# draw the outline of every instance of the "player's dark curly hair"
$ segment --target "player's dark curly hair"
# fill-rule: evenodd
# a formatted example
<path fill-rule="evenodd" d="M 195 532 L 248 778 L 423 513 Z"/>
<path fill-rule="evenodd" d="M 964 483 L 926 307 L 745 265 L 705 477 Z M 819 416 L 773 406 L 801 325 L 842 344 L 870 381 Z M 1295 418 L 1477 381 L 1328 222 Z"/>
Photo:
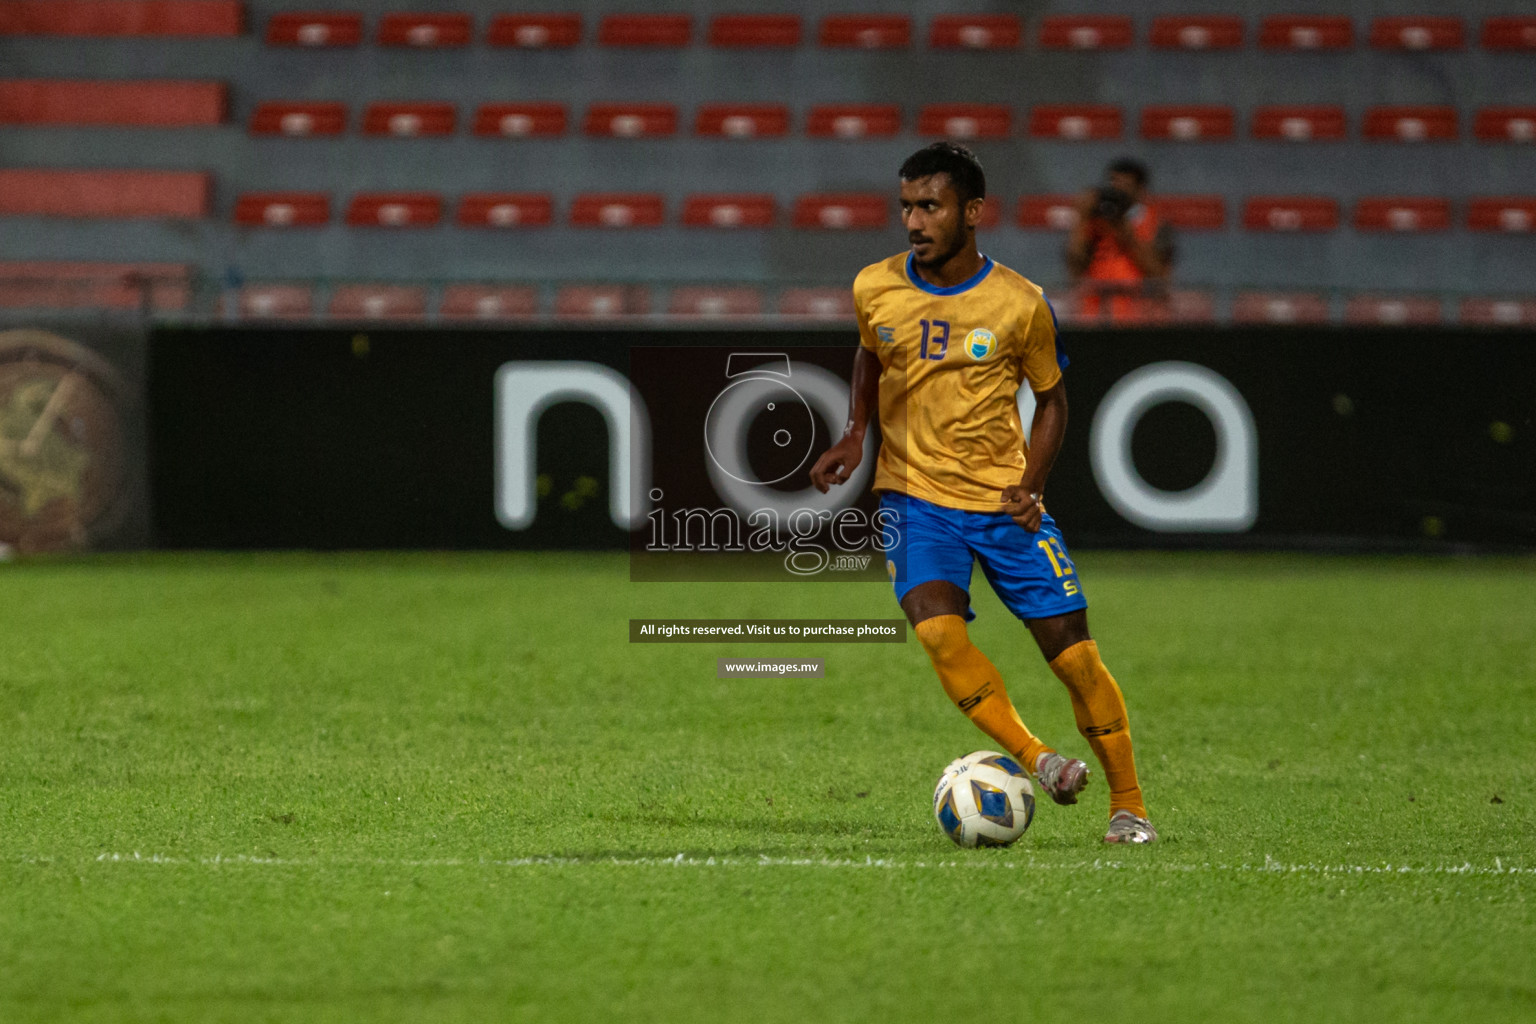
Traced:
<path fill-rule="evenodd" d="M 962 208 L 971 200 L 985 198 L 986 194 L 985 174 L 976 155 L 964 145 L 948 141 L 934 143 L 914 153 L 902 164 L 899 174 L 901 179 L 911 181 L 940 173 L 948 175 L 959 197 Z"/>

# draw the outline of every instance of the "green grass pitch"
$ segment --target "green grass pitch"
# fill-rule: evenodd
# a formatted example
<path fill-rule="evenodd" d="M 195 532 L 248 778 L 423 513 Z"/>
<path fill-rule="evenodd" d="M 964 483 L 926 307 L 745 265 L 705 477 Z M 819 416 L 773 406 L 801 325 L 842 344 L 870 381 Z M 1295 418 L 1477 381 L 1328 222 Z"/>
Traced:
<path fill-rule="evenodd" d="M 1136 1020 L 1487 1021 L 1536 1019 L 1536 561 L 1090 554 L 1080 556 L 1100 647 L 1127 694 L 1149 806 L 1165 840 L 1153 848 L 1103 848 L 1106 792 L 1099 777 L 1076 809 L 1043 804 L 1030 832 L 1010 850 L 958 851 L 931 820 L 930 789 L 947 760 L 989 744 L 946 700 L 918 645 L 627 645 L 628 617 L 894 617 L 889 591 L 878 584 L 630 584 L 622 555 L 153 556 L 0 565 L 0 1021 L 768 1021 Z M 1027 722 L 1048 741 L 1086 757 L 1065 693 L 978 576 L 976 639 L 1000 667 Z M 716 681 L 713 659 L 728 654 L 825 657 L 826 679 Z"/>

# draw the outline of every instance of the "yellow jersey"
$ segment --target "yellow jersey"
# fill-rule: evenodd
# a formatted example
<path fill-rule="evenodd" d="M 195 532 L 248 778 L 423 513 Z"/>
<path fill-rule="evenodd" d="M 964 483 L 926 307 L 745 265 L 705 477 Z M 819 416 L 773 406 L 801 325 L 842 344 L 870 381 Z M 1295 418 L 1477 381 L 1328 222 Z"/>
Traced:
<path fill-rule="evenodd" d="M 942 289 L 919 278 L 908 254 L 899 254 L 865 268 L 855 279 L 853 290 L 861 343 L 880 359 L 879 413 L 882 441 L 873 488 L 911 495 L 947 507 L 971 511 L 1000 512 L 1002 489 L 1019 484 L 1029 455 L 1015 398 L 1026 380 L 1034 392 L 1047 391 L 1058 383 L 1067 360 L 1058 351 L 1054 314 L 1038 285 L 985 256 L 982 267 L 969 281 Z"/>

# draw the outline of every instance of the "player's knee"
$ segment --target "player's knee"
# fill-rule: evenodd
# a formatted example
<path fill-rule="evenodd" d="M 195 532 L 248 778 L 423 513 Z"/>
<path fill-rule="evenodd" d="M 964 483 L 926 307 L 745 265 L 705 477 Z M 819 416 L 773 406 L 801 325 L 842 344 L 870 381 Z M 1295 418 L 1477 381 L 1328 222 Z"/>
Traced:
<path fill-rule="evenodd" d="M 961 658 L 971 646 L 964 620 L 960 616 L 942 615 L 928 618 L 918 623 L 914 629 L 934 665 L 941 667 L 952 663 Z"/>

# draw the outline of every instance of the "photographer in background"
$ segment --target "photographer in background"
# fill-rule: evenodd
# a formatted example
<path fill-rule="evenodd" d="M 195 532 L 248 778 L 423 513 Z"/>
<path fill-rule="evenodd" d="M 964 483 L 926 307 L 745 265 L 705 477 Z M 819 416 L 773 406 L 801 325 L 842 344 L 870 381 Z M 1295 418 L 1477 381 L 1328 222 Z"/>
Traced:
<path fill-rule="evenodd" d="M 1130 321 L 1154 319 L 1167 312 L 1166 281 L 1175 254 L 1171 231 L 1161 222 L 1154 206 L 1145 199 L 1150 176 L 1146 166 L 1133 158 L 1119 158 L 1108 166 L 1104 185 L 1084 191 L 1079 200 L 1077 220 L 1070 233 L 1065 252 L 1067 264 L 1078 293 L 1078 314 L 1085 317 Z"/>

